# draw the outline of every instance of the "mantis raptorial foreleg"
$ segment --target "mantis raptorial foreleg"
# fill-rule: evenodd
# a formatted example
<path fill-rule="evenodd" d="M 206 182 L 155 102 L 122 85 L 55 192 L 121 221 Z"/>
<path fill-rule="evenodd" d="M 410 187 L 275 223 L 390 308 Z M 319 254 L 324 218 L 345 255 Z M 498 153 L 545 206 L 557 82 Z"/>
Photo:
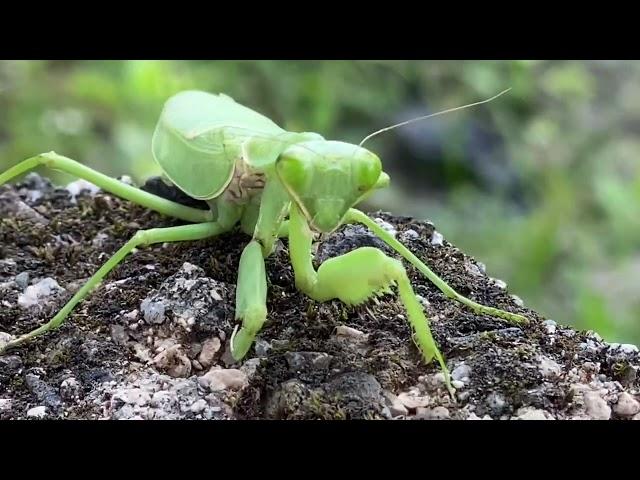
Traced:
<path fill-rule="evenodd" d="M 241 322 L 241 326 L 237 326 L 231 340 L 231 352 L 234 359 L 241 360 L 247 353 L 266 320 L 267 316 L 267 308 L 266 304 L 267 288 L 265 265 L 264 258 L 272 253 L 275 243 L 279 237 L 287 237 L 289 222 L 284 220 L 290 201 L 276 178 L 266 184 L 255 221 L 252 241 L 244 249 L 240 259 L 236 292 L 236 309 L 235 318 Z"/>
<path fill-rule="evenodd" d="M 421 272 L 448 297 L 454 299 L 471 308 L 474 312 L 499 317 L 517 323 L 524 323 L 529 322 L 527 318 L 521 315 L 505 311 L 495 308 L 479 304 L 458 293 L 428 267 L 402 244 L 370 218 L 364 212 L 351 208 L 346 215 L 346 222 L 351 223 L 356 222 L 361 223 L 368 227 L 370 230 L 401 255 Z"/>
<path fill-rule="evenodd" d="M 262 248 L 259 242 L 252 240 L 244 249 L 240 259 L 236 292 L 236 307 L 235 318 L 242 321 L 240 330 L 235 330 L 231 340 L 232 354 L 237 361 L 245 356 L 252 345 L 256 335 L 261 329 L 267 317 L 267 309 L 266 305 L 267 289 L 266 274 Z"/>
<path fill-rule="evenodd" d="M 90 294 L 93 289 L 98 286 L 102 279 L 124 259 L 134 249 L 141 246 L 157 243 L 187 241 L 199 240 L 212 237 L 223 233 L 227 230 L 215 222 L 204 223 L 172 227 L 143 230 L 139 231 L 102 266 L 49 322 L 34 330 L 8 343 L 1 349 L 0 353 L 11 348 L 18 346 L 32 338 L 59 327 L 77 304 Z"/>
<path fill-rule="evenodd" d="M 343 255 L 325 261 L 316 272 L 312 263 L 311 247 L 313 238 L 311 230 L 299 209 L 294 205 L 291 210 L 289 240 L 291 260 L 295 275 L 296 286 L 316 301 L 326 301 L 332 299 L 338 299 L 347 304 L 354 305 L 362 303 L 380 293 L 391 293 L 390 287 L 396 284 L 402 302 L 406 310 L 409 322 L 414 332 L 414 338 L 428 364 L 434 357 L 439 362 L 449 386 L 449 376 L 447 366 L 432 336 L 428 321 L 412 287 L 406 272 L 401 262 L 386 255 L 379 249 L 372 247 L 362 247 Z"/>
<path fill-rule="evenodd" d="M 69 158 L 59 155 L 54 152 L 47 152 L 27 159 L 19 163 L 0 175 L 0 186 L 13 178 L 30 171 L 40 166 L 45 166 L 52 169 L 62 171 L 92 183 L 105 191 L 168 216 L 194 223 L 209 222 L 214 220 L 211 210 L 202 210 L 186 206 L 163 198 L 129 185 L 96 171 Z"/>

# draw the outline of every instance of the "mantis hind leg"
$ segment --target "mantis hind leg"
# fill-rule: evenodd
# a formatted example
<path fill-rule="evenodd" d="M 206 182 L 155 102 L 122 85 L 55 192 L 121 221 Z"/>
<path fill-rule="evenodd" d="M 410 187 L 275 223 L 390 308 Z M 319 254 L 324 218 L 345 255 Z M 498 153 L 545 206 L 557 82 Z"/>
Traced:
<path fill-rule="evenodd" d="M 0 175 L 0 186 L 15 177 L 41 166 L 45 166 L 55 170 L 59 170 L 90 182 L 108 192 L 168 216 L 195 223 L 206 222 L 213 220 L 213 213 L 209 210 L 203 210 L 183 205 L 163 198 L 129 185 L 96 171 L 69 158 L 59 155 L 54 152 L 47 152 L 25 160 L 19 163 Z"/>
<path fill-rule="evenodd" d="M 97 287 L 104 277 L 113 269 L 136 247 L 157 243 L 200 240 L 223 233 L 225 229 L 215 222 L 204 223 L 164 228 L 159 228 L 139 231 L 104 264 L 77 292 L 49 322 L 34 330 L 6 344 L 0 351 L 0 354 L 9 349 L 16 347 L 37 336 L 59 327 L 75 307 L 79 303 Z"/>
<path fill-rule="evenodd" d="M 438 276 L 426 265 L 390 234 L 371 219 L 365 213 L 353 208 L 349 210 L 346 219 L 350 222 L 355 222 L 362 223 L 386 243 L 395 250 L 421 272 L 448 297 L 454 299 L 470 308 L 476 313 L 489 315 L 505 319 L 514 323 L 527 323 L 528 319 L 522 315 L 479 304 L 457 292 L 442 279 Z"/>

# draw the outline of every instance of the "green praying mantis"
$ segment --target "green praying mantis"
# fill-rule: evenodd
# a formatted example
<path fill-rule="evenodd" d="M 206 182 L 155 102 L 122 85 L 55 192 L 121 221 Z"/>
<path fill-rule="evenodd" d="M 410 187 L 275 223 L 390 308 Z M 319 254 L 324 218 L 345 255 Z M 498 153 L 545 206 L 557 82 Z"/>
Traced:
<path fill-rule="evenodd" d="M 338 299 L 348 305 L 358 305 L 381 293 L 391 293 L 391 287 L 396 287 L 412 330 L 414 341 L 428 364 L 435 358 L 449 381 L 447 365 L 432 335 L 428 319 L 413 289 L 403 263 L 372 247 L 362 247 L 324 262 L 316 271 L 313 265 L 312 244 L 317 234 L 329 234 L 344 224 L 361 223 L 421 272 L 448 297 L 462 303 L 476 313 L 494 316 L 516 323 L 528 321 L 524 316 L 477 303 L 458 293 L 394 237 L 363 212 L 354 207 L 377 190 L 388 186 L 390 180 L 378 156 L 361 146 L 366 140 L 384 131 L 437 115 L 488 102 L 506 91 L 484 101 L 447 110 L 384 128 L 368 136 L 358 145 L 325 139 L 317 133 L 286 131 L 264 116 L 236 102 L 228 96 L 190 90 L 177 93 L 165 103 L 152 139 L 152 153 L 168 180 L 192 198 L 208 202 L 209 210 L 196 209 L 155 195 L 105 175 L 54 152 L 44 153 L 21 162 L 0 175 L 0 185 L 39 166 L 60 170 L 90 182 L 110 193 L 163 214 L 185 221 L 187 225 L 140 230 L 93 275 L 48 323 L 7 343 L 0 353 L 60 326 L 73 309 L 129 254 L 138 247 L 159 243 L 202 240 L 228 232 L 238 225 L 251 239 L 242 252 L 238 267 L 235 313 L 237 324 L 230 338 L 231 354 L 237 362 L 245 357 L 268 317 L 265 260 L 273 251 L 278 238 L 288 238 L 289 253 L 297 289 L 318 302 Z"/>

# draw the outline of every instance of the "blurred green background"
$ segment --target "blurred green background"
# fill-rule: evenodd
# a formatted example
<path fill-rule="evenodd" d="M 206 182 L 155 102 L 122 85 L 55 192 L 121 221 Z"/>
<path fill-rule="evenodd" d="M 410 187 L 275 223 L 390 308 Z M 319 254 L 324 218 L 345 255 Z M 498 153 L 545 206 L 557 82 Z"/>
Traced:
<path fill-rule="evenodd" d="M 139 182 L 156 171 L 150 152 L 151 135 L 164 101 L 182 88 L 225 93 L 268 116 L 287 129 L 320 132 L 324 137 L 358 143 L 369 132 L 399 120 L 487 98 L 510 86 L 512 91 L 491 103 L 389 132 L 372 139 L 366 146 L 377 153 L 392 176 L 392 188 L 375 196 L 366 207 L 432 220 L 444 237 L 487 265 L 487 274 L 501 279 L 530 306 L 558 322 L 596 331 L 609 341 L 640 344 L 640 62 L 625 61 L 79 61 L 0 61 L 0 171 L 36 153 L 53 150 L 113 175 L 128 174 Z M 56 174 L 57 183 L 72 180 Z"/>

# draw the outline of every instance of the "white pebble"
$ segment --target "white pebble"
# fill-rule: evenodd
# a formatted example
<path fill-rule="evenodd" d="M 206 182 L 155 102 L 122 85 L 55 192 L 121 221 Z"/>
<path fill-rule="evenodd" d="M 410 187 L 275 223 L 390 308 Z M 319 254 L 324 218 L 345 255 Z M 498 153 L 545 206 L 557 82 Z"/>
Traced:
<path fill-rule="evenodd" d="M 394 226 L 385 221 L 380 218 L 376 218 L 375 221 L 382 228 L 393 236 L 397 235 L 397 231 Z"/>
<path fill-rule="evenodd" d="M 452 380 L 456 380 L 464 383 L 468 382 L 472 370 L 470 366 L 464 363 L 460 363 L 451 373 Z"/>
<path fill-rule="evenodd" d="M 176 378 L 180 377 L 185 378 L 189 376 L 191 372 L 191 362 L 184 352 L 181 349 L 181 344 L 175 344 L 158 353 L 153 359 L 153 362 L 156 367 L 163 370 L 172 377 Z"/>
<path fill-rule="evenodd" d="M 613 409 L 616 414 L 621 416 L 628 417 L 633 416 L 640 413 L 640 403 L 633 396 L 626 392 L 619 394 L 618 401 Z"/>
<path fill-rule="evenodd" d="M 203 399 L 199 399 L 199 400 L 192 404 L 190 408 L 190 411 L 196 414 L 202 412 L 207 406 L 207 402 Z"/>
<path fill-rule="evenodd" d="M 431 377 L 433 384 L 436 385 L 445 384 L 446 378 L 443 372 L 438 372 Z"/>
<path fill-rule="evenodd" d="M 505 290 L 503 289 L 507 289 L 507 283 L 503 280 L 495 278 L 492 279 L 492 280 L 495 285 L 499 288 Z"/>
<path fill-rule="evenodd" d="M 0 411 L 10 410 L 11 408 L 12 403 L 12 399 L 0 399 Z"/>
<path fill-rule="evenodd" d="M 248 377 L 242 370 L 236 369 L 216 369 L 214 368 L 198 379 L 201 385 L 208 387 L 212 391 L 221 391 L 229 389 L 239 389 L 245 387 L 248 382 Z"/>
<path fill-rule="evenodd" d="M 48 277 L 41 280 L 34 285 L 31 285 L 26 288 L 23 294 L 18 295 L 18 305 L 23 308 L 28 308 L 39 304 L 42 299 L 47 297 L 56 292 L 65 290 L 59 285 L 55 279 Z"/>
<path fill-rule="evenodd" d="M 26 412 L 27 417 L 39 418 L 43 418 L 46 414 L 46 406 L 38 406 L 30 409 Z"/>
<path fill-rule="evenodd" d="M 442 246 L 443 244 L 444 238 L 442 234 L 437 231 L 434 231 L 432 235 L 431 242 L 430 240 L 431 245 L 436 246 Z"/>
<path fill-rule="evenodd" d="M 142 406 L 146 405 L 150 402 L 151 398 L 148 392 L 139 388 L 134 388 L 117 393 L 113 398 L 118 399 L 128 404 Z"/>
<path fill-rule="evenodd" d="M 368 336 L 363 332 L 354 328 L 348 326 L 342 325 L 336 326 L 336 336 L 341 337 L 348 338 L 359 341 L 365 341 Z"/>
<path fill-rule="evenodd" d="M 522 407 L 516 412 L 516 416 L 512 418 L 515 420 L 549 420 L 553 418 L 547 411 L 530 407 Z"/>
<path fill-rule="evenodd" d="M 75 181 L 68 184 L 65 188 L 70 194 L 72 197 L 72 202 L 76 202 L 76 197 L 84 190 L 88 191 L 91 196 L 92 196 L 99 192 L 100 188 L 93 184 L 83 179 L 79 179 Z"/>
<path fill-rule="evenodd" d="M 539 358 L 539 362 L 538 367 L 544 377 L 548 378 L 557 376 L 561 374 L 562 370 L 561 366 L 556 362 L 552 359 L 541 355 Z"/>
<path fill-rule="evenodd" d="M 213 337 L 206 340 L 203 344 L 202 349 L 199 355 L 198 361 L 204 368 L 208 368 L 214 363 L 214 359 L 221 347 L 221 340 L 217 337 Z"/>
<path fill-rule="evenodd" d="M 524 301 L 518 296 L 514 294 L 512 294 L 511 297 L 516 305 L 520 307 L 523 307 L 524 305 Z"/>
<path fill-rule="evenodd" d="M 0 332 L 0 348 L 4 347 L 5 345 L 14 339 L 14 336 L 8 333 L 4 332 Z"/>
<path fill-rule="evenodd" d="M 152 302 L 147 298 L 142 301 L 140 307 L 146 322 L 152 324 L 160 324 L 164 322 L 165 318 L 165 307 L 163 303 L 159 302 Z"/>
<path fill-rule="evenodd" d="M 614 350 L 618 350 L 622 352 L 630 354 L 638 352 L 638 348 L 637 346 L 632 344 L 628 344 L 610 343 L 609 348 Z"/>
<path fill-rule="evenodd" d="M 409 239 L 414 240 L 419 238 L 419 233 L 412 229 L 407 229 L 403 234 L 403 239 Z"/>
<path fill-rule="evenodd" d="M 450 414 L 447 408 L 442 406 L 438 406 L 430 409 L 428 408 L 417 408 L 417 418 L 432 420 L 444 420 L 450 418 Z"/>
<path fill-rule="evenodd" d="M 421 407 L 425 407 L 429 405 L 430 401 L 429 397 L 419 396 L 413 396 L 405 392 L 398 394 L 398 399 L 404 406 L 410 410 L 414 410 Z"/>
<path fill-rule="evenodd" d="M 586 409 L 586 413 L 593 419 L 600 420 L 609 420 L 611 415 L 611 409 L 605 400 L 596 392 L 588 392 L 584 394 L 584 400 Z"/>
<path fill-rule="evenodd" d="M 389 410 L 392 417 L 404 416 L 408 415 L 408 410 L 398 397 L 389 392 L 388 391 L 387 396 L 390 403 Z"/>

